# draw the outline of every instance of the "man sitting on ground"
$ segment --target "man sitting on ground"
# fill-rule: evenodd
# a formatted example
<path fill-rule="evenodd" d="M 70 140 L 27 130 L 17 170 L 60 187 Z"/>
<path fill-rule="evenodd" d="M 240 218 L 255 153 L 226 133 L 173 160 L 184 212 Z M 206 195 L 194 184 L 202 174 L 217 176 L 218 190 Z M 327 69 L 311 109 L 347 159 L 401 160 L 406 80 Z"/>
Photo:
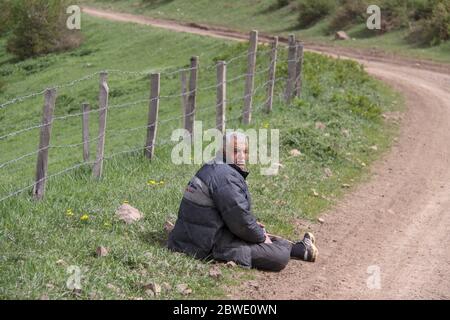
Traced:
<path fill-rule="evenodd" d="M 181 202 L 176 223 L 173 230 L 169 235 L 168 246 L 171 250 L 188 254 L 200 259 L 213 259 L 221 261 L 232 261 L 244 267 L 273 271 L 279 271 L 285 268 L 290 258 L 295 258 L 307 261 L 314 262 L 318 253 L 312 233 L 306 233 L 303 239 L 296 243 L 277 237 L 270 236 L 252 214 L 250 194 L 245 180 L 248 174 L 246 163 L 248 159 L 248 143 L 247 138 L 243 133 L 233 132 L 225 136 L 222 150 L 216 158 L 205 164 L 201 168 L 189 182 Z"/>

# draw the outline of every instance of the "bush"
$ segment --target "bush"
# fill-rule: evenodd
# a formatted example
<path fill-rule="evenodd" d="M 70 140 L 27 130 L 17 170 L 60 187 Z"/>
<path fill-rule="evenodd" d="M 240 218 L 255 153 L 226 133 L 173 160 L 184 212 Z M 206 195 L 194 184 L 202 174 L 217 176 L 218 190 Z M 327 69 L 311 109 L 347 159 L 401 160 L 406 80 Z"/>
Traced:
<path fill-rule="evenodd" d="M 0 4 L 0 35 L 1 35 L 7 32 L 10 27 L 11 21 L 11 1 L 7 0 L 3 0 Z"/>
<path fill-rule="evenodd" d="M 67 1 L 63 0 L 51 0 L 47 1 L 41 0 L 18 0 L 12 7 L 11 14 L 11 18 L 14 23 L 12 27 L 12 33 L 7 44 L 7 50 L 21 59 L 25 59 L 31 57 L 49 53 L 67 50 L 79 46 L 81 42 L 81 34 L 77 31 L 71 31 L 66 28 L 66 18 L 68 17 L 65 12 L 67 5 Z"/>
<path fill-rule="evenodd" d="M 329 139 L 317 130 L 309 127 L 297 127 L 286 132 L 283 136 L 282 141 L 282 145 L 289 148 L 298 148 L 306 155 L 316 161 L 321 162 L 327 162 L 337 158 L 338 156 L 338 150 L 329 140 Z"/>
<path fill-rule="evenodd" d="M 280 8 L 284 7 L 290 4 L 290 2 L 294 1 L 292 0 L 277 0 L 277 7 Z"/>
<path fill-rule="evenodd" d="M 430 15 L 432 8 L 431 3 L 435 0 L 385 0 L 380 4 L 382 15 L 382 32 L 386 32 L 392 30 L 408 27 L 410 27 L 412 21 L 418 20 Z"/>
<path fill-rule="evenodd" d="M 298 21 L 300 27 L 305 28 L 310 26 L 314 24 L 334 10 L 336 4 L 334 0 L 301 0 L 298 6 L 299 14 Z"/>
<path fill-rule="evenodd" d="M 446 41 L 450 39 L 450 2 L 443 0 L 430 1 L 432 5 L 431 12 L 428 16 L 424 15 L 423 19 L 419 20 L 416 25 L 411 31 L 408 37 L 410 41 L 433 46 L 439 44 L 443 41 Z"/>
<path fill-rule="evenodd" d="M 409 22 L 409 7 L 413 1 L 397 0 L 385 0 L 380 4 L 381 12 L 381 34 L 392 30 L 399 29 L 403 27 L 407 27 Z"/>
<path fill-rule="evenodd" d="M 368 0 L 342 0 L 341 4 L 332 18 L 329 25 L 329 30 L 332 32 L 342 30 L 348 28 L 354 24 L 363 22 L 366 18 L 366 12 L 368 5 Z"/>
<path fill-rule="evenodd" d="M 6 83 L 4 81 L 0 80 L 0 93 L 3 93 L 4 91 L 5 86 L 6 88 Z"/>

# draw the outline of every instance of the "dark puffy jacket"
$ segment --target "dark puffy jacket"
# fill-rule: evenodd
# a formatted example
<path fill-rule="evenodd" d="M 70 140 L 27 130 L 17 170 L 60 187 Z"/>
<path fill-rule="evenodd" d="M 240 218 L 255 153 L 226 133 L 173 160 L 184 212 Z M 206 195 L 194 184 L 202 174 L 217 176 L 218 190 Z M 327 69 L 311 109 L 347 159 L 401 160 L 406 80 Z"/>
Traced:
<path fill-rule="evenodd" d="M 257 224 L 256 219 L 251 211 L 251 199 L 245 179 L 248 173 L 241 170 L 236 166 L 226 164 L 219 160 L 215 159 L 204 165 L 189 182 L 181 202 L 175 227 L 169 236 L 168 245 L 169 249 L 179 252 L 183 252 L 200 259 L 211 258 L 224 261 L 233 261 L 242 266 L 251 267 L 251 254 L 249 244 L 265 242 L 264 230 Z"/>

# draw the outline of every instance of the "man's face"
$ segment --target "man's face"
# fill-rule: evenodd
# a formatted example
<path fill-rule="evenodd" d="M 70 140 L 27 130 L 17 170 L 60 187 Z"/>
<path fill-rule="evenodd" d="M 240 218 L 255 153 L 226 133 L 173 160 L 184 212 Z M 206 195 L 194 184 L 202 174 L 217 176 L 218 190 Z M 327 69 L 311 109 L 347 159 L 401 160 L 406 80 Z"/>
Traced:
<path fill-rule="evenodd" d="M 232 148 L 234 157 L 233 156 L 234 163 L 242 169 L 244 170 L 246 168 L 246 164 L 249 158 L 248 150 L 248 146 L 247 139 L 239 139 L 235 136 L 233 139 L 233 144 Z"/>

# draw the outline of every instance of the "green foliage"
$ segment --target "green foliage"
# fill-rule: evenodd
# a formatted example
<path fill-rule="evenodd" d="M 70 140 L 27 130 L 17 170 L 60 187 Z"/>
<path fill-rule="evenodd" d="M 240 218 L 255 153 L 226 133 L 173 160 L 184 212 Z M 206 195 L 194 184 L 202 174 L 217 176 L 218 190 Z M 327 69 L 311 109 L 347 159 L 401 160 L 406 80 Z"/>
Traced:
<path fill-rule="evenodd" d="M 433 46 L 450 39 L 450 1 L 439 0 L 430 1 L 430 6 L 423 6 L 421 11 L 417 12 L 417 16 L 421 18 L 414 26 L 408 37 L 410 41 L 417 42 Z"/>
<path fill-rule="evenodd" d="M 6 83 L 4 81 L 0 80 L 0 93 L 2 93 L 3 92 L 5 87 L 6 87 Z"/>
<path fill-rule="evenodd" d="M 366 120 L 375 121 L 379 121 L 382 112 L 381 108 L 370 100 L 367 96 L 361 95 L 355 92 L 348 92 L 343 95 L 334 95 L 332 101 L 338 105 L 340 109 L 345 110 L 353 114 L 358 117 L 362 118 Z"/>
<path fill-rule="evenodd" d="M 378 4 L 381 9 L 381 31 L 378 33 L 384 33 L 395 30 L 402 29 L 409 29 L 407 40 L 413 43 L 419 43 L 433 46 L 450 39 L 450 1 L 446 0 L 383 0 Z M 366 8 L 372 2 L 365 0 L 342 0 L 336 11 L 332 16 L 329 25 L 329 30 L 333 32 L 341 29 L 345 29 L 359 23 L 364 23 L 367 17 L 366 12 Z"/>
<path fill-rule="evenodd" d="M 326 137 L 318 130 L 313 128 L 307 127 L 298 127 L 290 130 L 283 136 L 283 145 L 292 148 L 296 148 L 303 151 L 302 152 L 306 155 L 317 161 L 326 162 L 331 161 L 336 158 L 338 154 L 334 147 Z"/>
<path fill-rule="evenodd" d="M 357 23 L 360 23 L 364 21 L 366 17 L 366 11 L 368 4 L 368 0 L 342 0 L 340 4 L 333 15 L 329 24 L 329 28 L 331 32 L 347 29 L 349 27 Z"/>
<path fill-rule="evenodd" d="M 281 8 L 286 6 L 290 4 L 293 0 L 277 0 L 277 4 L 278 8 Z"/>
<path fill-rule="evenodd" d="M 9 29 L 11 22 L 11 10 L 12 4 L 11 0 L 2 0 L 0 3 L 0 35 L 6 33 Z"/>
<path fill-rule="evenodd" d="M 70 31 L 65 27 L 66 17 L 65 11 L 68 1 L 52 0 L 48 1 L 44 0 L 19 0 L 12 5 L 11 16 L 11 21 L 13 21 L 12 32 L 7 44 L 8 51 L 16 56 L 20 59 L 24 59 L 53 52 L 62 51 L 70 49 L 79 46 L 81 39 L 80 34 L 75 31 Z"/>
<path fill-rule="evenodd" d="M 333 11 L 336 5 L 335 0 L 301 0 L 298 5 L 299 16 L 298 17 L 298 22 L 300 27 L 303 28 L 309 27 L 328 15 L 329 13 Z"/>
<path fill-rule="evenodd" d="M 19 64 L 17 64 L 18 67 L 24 71 L 26 75 L 30 75 L 44 70 L 54 64 L 55 60 L 48 57 L 44 57 L 41 59 L 31 59 L 24 61 Z"/>

